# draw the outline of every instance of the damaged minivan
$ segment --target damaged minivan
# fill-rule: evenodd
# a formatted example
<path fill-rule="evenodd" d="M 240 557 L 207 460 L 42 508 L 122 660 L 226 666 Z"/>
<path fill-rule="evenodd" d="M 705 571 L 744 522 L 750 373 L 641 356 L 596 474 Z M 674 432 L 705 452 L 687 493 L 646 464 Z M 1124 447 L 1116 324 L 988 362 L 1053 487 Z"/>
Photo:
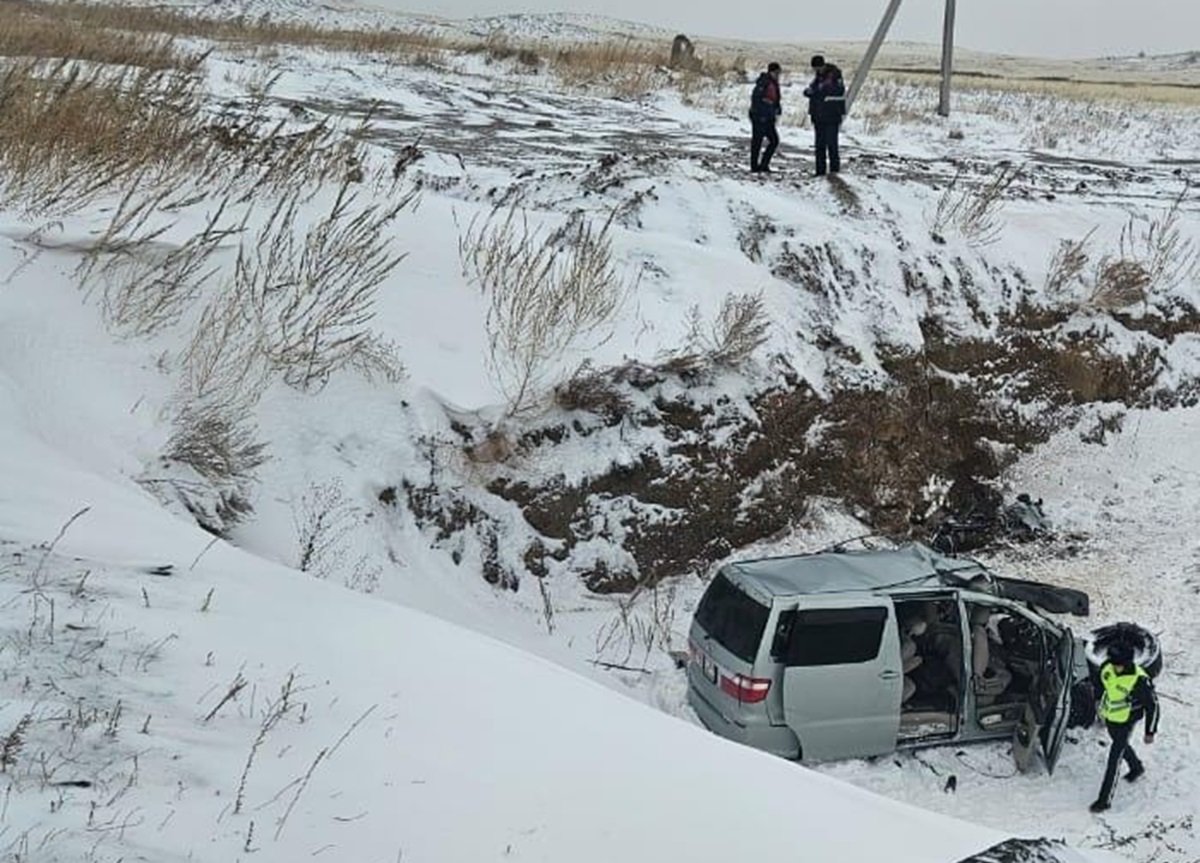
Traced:
<path fill-rule="evenodd" d="M 705 726 L 720 735 L 793 759 L 820 761 L 885 754 L 899 748 L 1011 738 L 1018 768 L 1027 770 L 1039 749 L 1052 772 L 1068 726 L 1092 723 L 1095 713 L 1089 662 L 1100 661 L 1095 643 L 1086 643 L 1046 614 L 1088 615 L 1088 596 L 1081 591 L 996 576 L 975 560 L 943 556 L 920 544 L 896 549 L 843 550 L 728 563 L 715 574 L 697 608 L 690 632 L 687 666 L 690 703 Z"/>

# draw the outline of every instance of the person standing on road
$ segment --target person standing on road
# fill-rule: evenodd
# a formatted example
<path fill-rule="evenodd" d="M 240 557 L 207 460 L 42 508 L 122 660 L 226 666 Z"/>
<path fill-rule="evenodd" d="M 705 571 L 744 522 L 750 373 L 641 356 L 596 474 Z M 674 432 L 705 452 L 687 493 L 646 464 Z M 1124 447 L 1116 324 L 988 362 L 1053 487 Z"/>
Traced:
<path fill-rule="evenodd" d="M 1123 759 L 1130 768 L 1124 778 L 1128 782 L 1136 781 L 1145 771 L 1145 767 L 1128 741 L 1137 722 L 1144 718 L 1144 742 L 1153 744 L 1157 731 L 1160 711 L 1152 679 L 1144 669 L 1135 663 L 1132 648 L 1125 644 L 1118 644 L 1109 649 L 1108 661 L 1101 667 L 1100 676 L 1103 691 L 1099 713 L 1105 724 L 1112 741 L 1099 797 L 1090 805 L 1090 811 L 1097 813 L 1110 809 L 1119 764 Z"/>
<path fill-rule="evenodd" d="M 781 92 L 779 80 L 782 66 L 776 62 L 770 62 L 766 72 L 760 74 L 752 92 L 749 115 L 752 127 L 751 146 L 751 171 L 755 173 L 769 173 L 771 160 L 779 144 L 776 122 L 781 112 Z M 762 149 L 765 140 L 767 149 Z"/>
<path fill-rule="evenodd" d="M 822 55 L 815 55 L 810 62 L 816 76 L 803 94 L 809 99 L 809 115 L 814 127 L 815 171 L 816 176 L 823 176 L 828 172 L 840 173 L 840 158 L 839 137 L 840 125 L 846 112 L 846 91 L 841 72 L 837 66 L 827 63 Z"/>

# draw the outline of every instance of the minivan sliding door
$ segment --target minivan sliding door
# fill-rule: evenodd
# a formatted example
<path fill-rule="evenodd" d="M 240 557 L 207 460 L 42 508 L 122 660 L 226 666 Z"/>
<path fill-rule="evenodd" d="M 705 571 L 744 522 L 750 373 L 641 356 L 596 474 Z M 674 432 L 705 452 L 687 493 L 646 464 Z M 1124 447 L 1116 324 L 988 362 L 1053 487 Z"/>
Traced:
<path fill-rule="evenodd" d="M 899 727 L 902 680 L 899 635 L 892 602 L 887 598 L 870 597 L 847 604 L 846 600 L 813 603 L 811 598 L 797 611 L 784 658 L 783 702 L 786 722 L 800 740 L 803 759 L 813 761 L 877 755 L 894 750 Z"/>

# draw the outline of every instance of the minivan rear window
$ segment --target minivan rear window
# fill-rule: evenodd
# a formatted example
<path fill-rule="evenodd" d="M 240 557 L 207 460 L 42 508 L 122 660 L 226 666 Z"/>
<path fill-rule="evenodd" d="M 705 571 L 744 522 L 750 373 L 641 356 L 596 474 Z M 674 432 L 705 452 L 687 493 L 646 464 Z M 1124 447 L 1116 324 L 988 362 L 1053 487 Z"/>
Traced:
<path fill-rule="evenodd" d="M 888 613 L 886 607 L 873 607 L 799 611 L 793 624 L 787 652 L 786 665 L 793 667 L 853 664 L 870 661 L 878 656 Z"/>
<path fill-rule="evenodd" d="M 696 611 L 695 621 L 720 645 L 743 661 L 753 664 L 769 615 L 769 607 L 760 603 L 742 590 L 722 573 L 718 573 L 707 589 Z"/>

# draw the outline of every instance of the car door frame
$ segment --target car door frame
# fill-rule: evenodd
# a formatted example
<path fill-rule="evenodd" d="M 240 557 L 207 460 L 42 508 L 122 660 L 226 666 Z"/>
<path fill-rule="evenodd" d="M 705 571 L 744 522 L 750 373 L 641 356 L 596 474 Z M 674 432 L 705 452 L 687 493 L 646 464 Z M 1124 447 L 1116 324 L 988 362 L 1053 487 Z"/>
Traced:
<path fill-rule="evenodd" d="M 859 593 L 824 596 L 808 595 L 797 607 L 797 617 L 783 661 L 783 699 L 785 720 L 799 741 L 803 760 L 820 761 L 885 754 L 895 750 L 899 731 L 903 680 L 898 623 L 893 600 L 889 595 Z M 830 664 L 794 664 L 796 653 L 793 643 L 803 631 L 803 616 L 807 613 L 847 613 L 866 608 L 880 608 L 886 613 L 874 657 L 859 662 Z"/>
<path fill-rule="evenodd" d="M 1071 628 L 1063 626 L 1058 634 L 1059 643 L 1053 647 L 1051 656 L 1044 663 L 1043 674 L 1055 673 L 1059 679 L 1054 684 L 1058 689 L 1050 703 L 1048 711 L 1038 730 L 1039 739 L 1048 774 L 1053 774 L 1066 736 L 1073 700 L 1075 638 Z M 1049 628 L 1045 626 L 1042 631 L 1045 637 Z"/>
<path fill-rule="evenodd" d="M 1036 735 L 1048 773 L 1053 773 L 1064 741 L 1071 709 L 1074 659 L 1074 636 L 1069 627 L 1056 625 L 1038 613 L 1013 600 L 982 593 L 961 591 L 960 598 L 965 621 L 970 605 L 989 605 L 1021 616 L 1035 625 L 1043 641 L 1038 672 L 1031 684 L 1031 691 L 1026 700 L 1028 707 L 1013 734 Z M 968 637 L 965 642 L 965 669 L 973 669 L 973 643 Z M 972 686 L 968 709 L 973 720 L 979 715 Z M 1055 675 L 1060 679 L 1049 684 L 1053 689 L 1041 695 L 1039 690 L 1046 685 L 1046 675 Z M 1013 752 L 1019 769 L 1024 769 L 1018 754 L 1019 746 L 1014 742 Z M 1048 639 L 1052 636 L 1059 639 L 1058 645 L 1051 645 Z"/>

